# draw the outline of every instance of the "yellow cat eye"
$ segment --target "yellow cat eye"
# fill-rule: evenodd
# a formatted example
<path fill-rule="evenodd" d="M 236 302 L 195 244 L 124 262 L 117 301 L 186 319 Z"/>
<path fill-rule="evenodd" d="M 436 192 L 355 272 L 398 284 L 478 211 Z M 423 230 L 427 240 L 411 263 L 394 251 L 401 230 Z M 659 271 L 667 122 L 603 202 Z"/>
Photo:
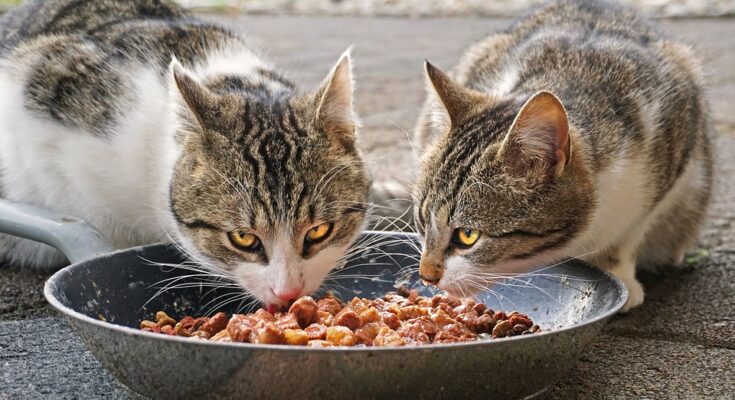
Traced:
<path fill-rule="evenodd" d="M 454 231 L 453 240 L 454 243 L 459 245 L 462 247 L 470 247 L 476 243 L 480 236 L 480 231 L 478 230 L 463 228 L 459 228 Z"/>
<path fill-rule="evenodd" d="M 332 229 L 332 223 L 324 223 L 313 227 L 307 232 L 305 239 L 309 242 L 312 243 L 318 242 L 324 239 L 328 236 Z"/>
<path fill-rule="evenodd" d="M 249 233 L 245 233 L 239 230 L 235 230 L 230 232 L 228 236 L 232 244 L 236 247 L 245 250 L 253 250 L 257 248 L 260 243 L 258 237 L 253 234 Z"/>

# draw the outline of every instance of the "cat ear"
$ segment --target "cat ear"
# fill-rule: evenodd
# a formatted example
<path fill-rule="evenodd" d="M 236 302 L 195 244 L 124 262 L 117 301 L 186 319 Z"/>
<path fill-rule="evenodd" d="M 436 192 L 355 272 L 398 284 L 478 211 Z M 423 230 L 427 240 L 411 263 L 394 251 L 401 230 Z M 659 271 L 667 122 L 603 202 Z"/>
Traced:
<path fill-rule="evenodd" d="M 541 173 L 546 178 L 557 178 L 561 176 L 565 167 L 571 161 L 571 139 L 569 133 L 569 125 L 566 111 L 560 100 L 553 93 L 546 91 L 540 91 L 533 95 L 522 107 L 515 119 L 503 143 L 501 150 L 504 158 L 511 168 L 520 174 Z"/>
<path fill-rule="evenodd" d="M 317 91 L 315 98 L 316 102 L 316 123 L 325 133 L 345 143 L 352 143 L 355 139 L 355 130 L 359 125 L 359 120 L 355 114 L 353 101 L 354 85 L 352 73 L 351 46 L 342 55 L 330 73 Z"/>
<path fill-rule="evenodd" d="M 213 94 L 195 78 L 173 57 L 169 69 L 173 82 L 171 86 L 172 96 L 184 101 L 182 105 L 188 108 L 188 112 L 193 115 L 200 127 L 210 126 L 212 122 L 217 122 L 213 120 L 216 113 L 217 105 L 217 97 Z"/>
<path fill-rule="evenodd" d="M 437 128 L 442 129 L 447 129 L 451 126 L 461 123 L 463 119 L 486 104 L 491 99 L 488 95 L 465 87 L 454 81 L 446 74 L 432 64 L 427 60 L 425 63 L 425 70 L 428 94 L 433 101 L 432 117 L 432 121 Z"/>

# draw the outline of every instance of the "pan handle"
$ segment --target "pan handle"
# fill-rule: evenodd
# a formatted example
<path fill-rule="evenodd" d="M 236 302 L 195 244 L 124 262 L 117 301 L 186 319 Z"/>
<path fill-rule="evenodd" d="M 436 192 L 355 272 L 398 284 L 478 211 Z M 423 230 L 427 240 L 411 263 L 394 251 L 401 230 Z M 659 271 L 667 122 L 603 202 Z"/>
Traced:
<path fill-rule="evenodd" d="M 0 199 L 0 232 L 44 243 L 49 245 L 61 251 L 72 264 L 83 260 L 115 250 L 94 227 L 79 219 L 60 215 L 45 209 Z"/>

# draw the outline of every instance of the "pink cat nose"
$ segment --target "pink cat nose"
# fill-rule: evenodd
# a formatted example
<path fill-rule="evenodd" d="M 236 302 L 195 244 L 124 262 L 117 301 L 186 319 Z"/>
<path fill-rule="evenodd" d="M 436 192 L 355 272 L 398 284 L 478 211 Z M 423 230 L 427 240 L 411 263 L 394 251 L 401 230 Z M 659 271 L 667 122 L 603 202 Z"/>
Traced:
<path fill-rule="evenodd" d="M 289 301 L 294 299 L 300 296 L 301 292 L 301 288 L 292 288 L 294 289 L 289 289 L 282 291 L 278 291 L 274 290 L 274 294 L 280 299 L 285 301 Z"/>

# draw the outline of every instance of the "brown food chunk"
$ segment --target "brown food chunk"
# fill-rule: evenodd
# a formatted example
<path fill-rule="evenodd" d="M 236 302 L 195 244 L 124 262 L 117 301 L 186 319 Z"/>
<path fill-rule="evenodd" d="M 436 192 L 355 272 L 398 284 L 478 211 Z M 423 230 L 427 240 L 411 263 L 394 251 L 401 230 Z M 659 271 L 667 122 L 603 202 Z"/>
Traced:
<path fill-rule="evenodd" d="M 496 324 L 492 331 L 492 336 L 495 338 L 500 337 L 504 337 L 510 330 L 511 332 L 512 327 L 511 323 L 507 320 L 503 320 L 501 321 L 496 323 Z"/>
<path fill-rule="evenodd" d="M 295 315 L 289 313 L 284 315 L 277 319 L 275 323 L 279 328 L 284 330 L 289 329 L 293 330 L 296 329 L 302 329 Z"/>
<path fill-rule="evenodd" d="M 385 296 L 384 295 L 383 299 L 388 302 L 400 307 L 403 306 L 412 305 L 411 301 L 404 297 L 399 295 L 393 294 L 389 294 Z"/>
<path fill-rule="evenodd" d="M 200 326 L 198 330 L 201 331 L 206 332 L 210 337 L 221 331 L 227 327 L 229 319 L 226 314 L 222 312 L 219 312 L 210 318 Z"/>
<path fill-rule="evenodd" d="M 441 310 L 447 314 L 450 318 L 456 318 L 457 314 L 453 307 L 446 303 L 439 303 L 439 304 L 436 308 L 436 309 Z"/>
<path fill-rule="evenodd" d="M 428 343 L 432 342 L 429 336 L 422 328 L 422 326 L 420 323 L 404 324 L 395 332 L 402 337 L 406 343 L 419 344 Z"/>
<path fill-rule="evenodd" d="M 304 330 L 298 329 L 286 329 L 283 331 L 285 342 L 286 344 L 293 345 L 307 345 L 310 340 L 308 334 Z"/>
<path fill-rule="evenodd" d="M 263 326 L 258 328 L 257 335 L 257 343 L 266 344 L 285 344 L 285 339 L 283 331 L 276 325 L 272 322 L 266 322 Z"/>
<path fill-rule="evenodd" d="M 392 347 L 404 345 L 406 343 L 403 339 L 400 334 L 386 326 L 380 327 L 380 329 L 374 340 L 374 346 L 381 347 Z"/>
<path fill-rule="evenodd" d="M 450 324 L 445 326 L 442 330 L 437 333 L 434 339 L 434 343 L 443 343 L 462 342 L 472 340 L 478 336 L 473 333 L 466 327 L 460 324 Z"/>
<path fill-rule="evenodd" d="M 383 323 L 389 327 L 389 328 L 394 330 L 399 328 L 401 323 L 401 322 L 397 315 L 393 313 L 386 311 L 380 312 L 380 314 Z"/>
<path fill-rule="evenodd" d="M 352 308 L 358 315 L 363 311 L 370 306 L 372 302 L 370 300 L 354 297 L 350 302 L 347 307 Z"/>
<path fill-rule="evenodd" d="M 217 341 L 229 342 L 232 340 L 231 339 L 227 330 L 222 330 L 210 338 L 210 340 Z"/>
<path fill-rule="evenodd" d="M 325 311 L 317 311 L 317 315 L 316 322 L 317 323 L 327 326 L 331 326 L 334 324 L 334 320 L 335 316 Z"/>
<path fill-rule="evenodd" d="M 190 332 L 185 329 L 183 324 L 179 321 L 174 327 L 174 334 L 178 336 L 187 337 L 191 336 Z"/>
<path fill-rule="evenodd" d="M 356 338 L 352 330 L 344 326 L 334 326 L 327 328 L 326 336 L 326 340 L 336 346 L 354 346 L 356 343 Z"/>
<path fill-rule="evenodd" d="M 361 326 L 370 323 L 380 321 L 380 316 L 378 310 L 374 307 L 370 307 L 365 310 L 361 312 L 359 317 Z"/>
<path fill-rule="evenodd" d="M 193 317 L 189 316 L 184 316 L 186 317 L 182 318 L 179 322 L 182 326 L 185 329 L 189 329 L 193 328 L 194 323 L 195 319 Z"/>
<path fill-rule="evenodd" d="M 335 299 L 330 297 L 326 297 L 328 298 L 321 299 L 317 302 L 318 310 L 326 312 L 332 315 L 335 315 L 341 311 L 342 307 L 339 302 Z"/>
<path fill-rule="evenodd" d="M 477 327 L 475 331 L 477 333 L 491 333 L 496 323 L 491 315 L 486 314 L 482 314 L 477 321 Z"/>
<path fill-rule="evenodd" d="M 202 331 L 194 331 L 191 336 L 194 337 L 202 339 L 208 339 L 212 336 L 207 333 L 208 332 Z"/>
<path fill-rule="evenodd" d="M 259 320 L 270 322 L 272 322 L 276 321 L 276 319 L 274 315 L 268 311 L 264 309 L 260 309 L 255 312 L 254 317 Z"/>
<path fill-rule="evenodd" d="M 474 307 L 477 303 L 473 300 L 469 299 L 465 300 L 463 300 L 463 302 L 458 306 L 454 307 L 454 309 L 455 313 L 459 314 L 468 313 L 474 313 Z"/>
<path fill-rule="evenodd" d="M 424 333 L 433 338 L 439 330 L 439 328 L 435 322 L 431 318 L 427 316 L 423 316 L 415 320 L 413 323 L 418 325 Z"/>
<path fill-rule="evenodd" d="M 514 326 L 519 324 L 525 326 L 527 330 L 529 328 L 533 325 L 531 321 L 526 315 L 518 313 L 515 313 L 509 316 L 509 318 L 510 323 Z"/>
<path fill-rule="evenodd" d="M 358 344 L 365 344 L 372 347 L 374 340 L 378 333 L 380 329 L 384 325 L 378 322 L 372 322 L 374 323 L 369 323 L 358 329 L 355 332 L 356 339 Z"/>
<path fill-rule="evenodd" d="M 425 299 L 427 298 L 421 298 L 421 299 L 417 301 L 417 305 L 421 306 L 419 307 L 433 308 L 432 301 L 433 298 Z"/>
<path fill-rule="evenodd" d="M 311 340 L 307 343 L 307 347 L 332 347 L 331 343 L 325 340 Z"/>
<path fill-rule="evenodd" d="M 327 328 L 325 325 L 315 323 L 308 326 L 305 330 L 310 341 L 311 340 L 315 340 L 322 339 L 322 340 L 326 338 L 326 334 Z"/>
<path fill-rule="evenodd" d="M 140 329 L 146 329 L 146 328 L 150 330 L 154 328 L 154 327 L 158 327 L 158 324 L 155 322 L 147 320 L 143 320 L 140 324 Z"/>
<path fill-rule="evenodd" d="M 400 320 L 404 321 L 410 319 L 416 318 L 421 316 L 422 312 L 420 307 L 415 305 L 405 306 L 400 308 L 397 314 Z"/>
<path fill-rule="evenodd" d="M 337 314 L 334 318 L 334 325 L 339 325 L 344 326 L 352 330 L 355 330 L 360 327 L 361 322 L 359 317 L 356 312 L 349 308 L 345 308 Z"/>
<path fill-rule="evenodd" d="M 257 320 L 252 316 L 240 314 L 235 314 L 230 319 L 226 328 L 233 342 L 249 342 L 251 334 L 257 324 Z"/>
<path fill-rule="evenodd" d="M 452 308 L 459 306 L 461 302 L 458 298 L 448 295 L 440 295 L 433 296 L 432 301 L 432 307 L 436 307 L 440 304 L 446 304 Z"/>
<path fill-rule="evenodd" d="M 151 327 L 146 327 L 140 329 L 143 331 L 144 331 L 156 333 L 161 333 L 161 328 L 156 325 L 157 326 Z"/>
<path fill-rule="evenodd" d="M 173 327 L 176 323 L 176 321 L 172 318 L 162 311 L 158 311 L 155 316 L 156 318 L 156 322 L 159 327 L 167 326 L 171 326 Z"/>
<path fill-rule="evenodd" d="M 299 324 L 303 329 L 315 321 L 318 306 L 315 300 L 309 296 L 303 296 L 294 302 L 289 309 L 289 313 L 295 316 Z"/>
<path fill-rule="evenodd" d="M 440 328 L 446 325 L 454 323 L 454 319 L 449 316 L 444 310 L 439 309 L 434 312 L 430 314 L 430 317 L 435 323 Z"/>
<path fill-rule="evenodd" d="M 478 318 L 474 312 L 470 313 L 467 313 L 457 316 L 456 320 L 464 324 L 468 328 L 475 333 L 490 333 L 495 326 L 495 322 L 490 315 L 483 314 Z"/>

